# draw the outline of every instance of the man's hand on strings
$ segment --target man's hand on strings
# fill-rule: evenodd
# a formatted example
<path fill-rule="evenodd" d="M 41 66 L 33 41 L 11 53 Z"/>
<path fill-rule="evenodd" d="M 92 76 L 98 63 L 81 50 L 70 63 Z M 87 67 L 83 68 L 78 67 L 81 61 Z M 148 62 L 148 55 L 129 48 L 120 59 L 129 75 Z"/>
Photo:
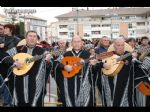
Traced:
<path fill-rule="evenodd" d="M 71 72 L 73 69 L 74 68 L 70 65 L 65 65 L 64 68 L 67 72 Z"/>

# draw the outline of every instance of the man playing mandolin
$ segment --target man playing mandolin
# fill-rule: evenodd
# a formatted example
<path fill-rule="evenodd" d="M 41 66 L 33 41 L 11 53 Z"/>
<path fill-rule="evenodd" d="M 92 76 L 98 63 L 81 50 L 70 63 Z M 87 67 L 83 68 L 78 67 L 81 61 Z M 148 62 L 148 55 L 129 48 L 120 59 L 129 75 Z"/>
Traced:
<path fill-rule="evenodd" d="M 93 73 L 92 75 L 91 65 L 95 65 L 97 63 L 97 59 L 89 60 L 90 54 L 89 52 L 82 49 L 82 41 L 81 37 L 77 36 L 75 36 L 74 38 L 73 36 L 72 43 L 73 48 L 72 50 L 67 52 L 64 54 L 64 58 L 62 59 L 62 63 L 58 63 L 55 67 L 54 76 L 55 79 L 60 92 L 60 96 L 61 102 L 64 104 L 61 106 L 70 107 L 78 107 L 95 106 L 95 83 Z"/>
<path fill-rule="evenodd" d="M 44 106 L 44 99 L 46 83 L 47 79 L 46 79 L 49 74 L 51 66 L 51 64 L 49 61 L 51 57 L 51 55 L 43 52 L 45 52 L 46 51 L 42 48 L 37 46 L 36 45 L 38 39 L 37 36 L 37 32 L 33 31 L 28 31 L 26 34 L 26 43 L 28 44 L 22 46 L 14 47 L 7 51 L 7 52 L 14 60 L 10 62 L 14 63 L 12 67 L 13 67 L 13 76 L 12 74 L 9 78 L 8 76 L 10 82 L 8 83 L 12 85 L 13 89 L 11 89 L 13 94 L 13 105 L 16 106 Z M 17 59 L 13 58 L 16 57 L 17 57 Z M 29 70 L 26 71 L 26 69 L 27 69 Z M 23 73 L 25 71 L 27 72 Z M 19 55 L 18 57 L 16 56 Z M 30 57 L 25 57 L 28 56 Z"/>
<path fill-rule="evenodd" d="M 140 69 L 139 68 L 137 63 L 132 63 L 132 57 L 136 57 L 136 53 L 129 53 L 125 48 L 125 43 L 124 39 L 120 38 L 116 38 L 114 41 L 114 50 L 115 48 L 114 54 L 113 56 L 105 60 L 106 59 L 102 60 L 106 63 L 110 64 L 111 67 L 107 70 L 103 69 L 103 72 L 96 70 L 94 71 L 98 71 L 100 76 L 101 76 L 101 80 L 98 80 L 97 83 L 100 93 L 101 91 L 102 98 L 102 102 L 103 106 L 109 107 L 113 106 L 117 107 L 121 107 L 134 106 L 134 92 L 134 88 L 136 85 L 134 85 L 135 79 L 138 79 L 136 80 L 136 84 L 138 84 L 144 77 L 144 75 L 139 77 L 136 73 L 138 73 L 134 70 Z M 117 67 L 115 66 L 120 65 Z M 114 70 L 112 69 L 117 68 Z M 111 74 L 108 73 L 111 72 Z M 113 71 L 115 72 L 112 72 Z M 108 74 L 105 74 L 106 73 Z"/>

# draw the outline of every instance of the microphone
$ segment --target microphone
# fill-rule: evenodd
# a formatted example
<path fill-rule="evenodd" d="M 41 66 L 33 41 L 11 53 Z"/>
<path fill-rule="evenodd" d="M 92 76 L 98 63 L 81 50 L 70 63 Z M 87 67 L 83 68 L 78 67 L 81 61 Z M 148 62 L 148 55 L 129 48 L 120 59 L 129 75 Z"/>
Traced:
<path fill-rule="evenodd" d="M 6 78 L 5 77 L 4 82 L 6 82 L 10 79 Z"/>
<path fill-rule="evenodd" d="M 143 63 L 135 58 L 133 58 L 132 61 L 134 64 L 135 62 L 141 64 Z"/>
<path fill-rule="evenodd" d="M 11 67 L 14 68 L 12 67 L 17 67 L 17 65 L 18 65 L 15 61 Z"/>

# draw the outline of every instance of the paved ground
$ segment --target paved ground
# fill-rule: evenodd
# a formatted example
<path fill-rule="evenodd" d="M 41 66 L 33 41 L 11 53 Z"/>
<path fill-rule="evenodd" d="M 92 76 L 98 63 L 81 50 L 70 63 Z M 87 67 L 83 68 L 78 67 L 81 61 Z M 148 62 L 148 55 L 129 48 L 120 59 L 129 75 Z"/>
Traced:
<path fill-rule="evenodd" d="M 46 95 L 44 100 L 45 104 L 45 107 L 56 107 L 57 106 L 57 102 L 59 104 L 57 101 L 57 87 L 54 79 L 50 76 L 50 85 L 48 82 L 47 87 L 47 95 Z M 100 97 L 96 97 L 96 99 L 99 99 L 95 102 L 97 102 L 97 106 L 101 106 L 101 102 Z M 97 95 L 95 96 L 99 96 L 97 90 L 96 93 Z"/>
<path fill-rule="evenodd" d="M 44 100 L 46 108 L 47 107 L 56 107 L 57 99 L 57 87 L 55 81 L 54 80 L 50 75 L 50 85 L 48 82 L 47 87 L 47 95 L 46 95 Z"/>

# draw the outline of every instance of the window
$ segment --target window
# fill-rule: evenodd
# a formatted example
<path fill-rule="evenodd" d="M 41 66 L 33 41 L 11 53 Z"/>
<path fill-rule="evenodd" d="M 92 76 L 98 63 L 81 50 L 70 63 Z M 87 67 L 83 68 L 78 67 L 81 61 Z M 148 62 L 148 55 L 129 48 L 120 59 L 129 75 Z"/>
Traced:
<path fill-rule="evenodd" d="M 136 19 L 136 16 L 129 16 L 130 19 Z"/>
<path fill-rule="evenodd" d="M 89 37 L 91 36 L 87 33 L 84 33 L 84 37 Z"/>
<path fill-rule="evenodd" d="M 128 26 L 129 29 L 135 28 L 136 27 L 136 23 L 129 23 Z"/>
<path fill-rule="evenodd" d="M 145 19 L 145 17 L 143 16 L 136 16 L 136 18 L 141 19 Z"/>
<path fill-rule="evenodd" d="M 118 16 L 114 16 L 110 18 L 113 20 L 119 20 L 121 18 Z"/>
<path fill-rule="evenodd" d="M 67 35 L 67 32 L 59 32 L 59 35 Z"/>
<path fill-rule="evenodd" d="M 67 28 L 67 25 L 59 25 L 59 27 L 60 29 Z"/>
<path fill-rule="evenodd" d="M 137 22 L 137 25 L 140 26 L 145 26 L 145 22 Z"/>
<path fill-rule="evenodd" d="M 70 32 L 69 35 L 69 37 L 74 37 L 74 32 Z"/>
<path fill-rule="evenodd" d="M 36 31 L 37 31 L 37 26 L 33 26 L 33 30 Z"/>
<path fill-rule="evenodd" d="M 92 31 L 92 34 L 101 34 L 101 32 L 99 31 Z"/>
<path fill-rule="evenodd" d="M 84 30 L 91 30 L 91 25 L 84 25 Z"/>
<path fill-rule="evenodd" d="M 77 18 L 74 18 L 73 21 L 77 21 Z"/>
<path fill-rule="evenodd" d="M 129 19 L 129 16 L 124 17 L 127 19 Z"/>
<path fill-rule="evenodd" d="M 96 27 L 100 27 L 100 25 L 98 24 L 94 24 L 90 26 L 93 28 Z"/>
<path fill-rule="evenodd" d="M 103 24 L 102 27 L 110 27 L 112 25 L 108 24 Z"/>
<path fill-rule="evenodd" d="M 135 36 L 135 32 L 136 31 L 132 30 L 128 32 L 128 36 L 130 37 L 134 37 Z"/>
<path fill-rule="evenodd" d="M 93 16 L 92 21 L 99 21 L 101 19 L 99 18 L 94 17 Z"/>
<path fill-rule="evenodd" d="M 68 30 L 74 30 L 74 25 L 68 25 Z"/>
<path fill-rule="evenodd" d="M 119 24 L 112 24 L 112 29 L 119 29 Z"/>
<path fill-rule="evenodd" d="M 85 24 L 83 28 L 85 29 L 83 29 L 84 35 L 84 37 L 91 37 L 91 25 L 90 24 L 86 24 L 86 26 Z"/>
<path fill-rule="evenodd" d="M 112 34 L 112 38 L 116 38 L 119 37 L 119 32 L 113 32 Z"/>

